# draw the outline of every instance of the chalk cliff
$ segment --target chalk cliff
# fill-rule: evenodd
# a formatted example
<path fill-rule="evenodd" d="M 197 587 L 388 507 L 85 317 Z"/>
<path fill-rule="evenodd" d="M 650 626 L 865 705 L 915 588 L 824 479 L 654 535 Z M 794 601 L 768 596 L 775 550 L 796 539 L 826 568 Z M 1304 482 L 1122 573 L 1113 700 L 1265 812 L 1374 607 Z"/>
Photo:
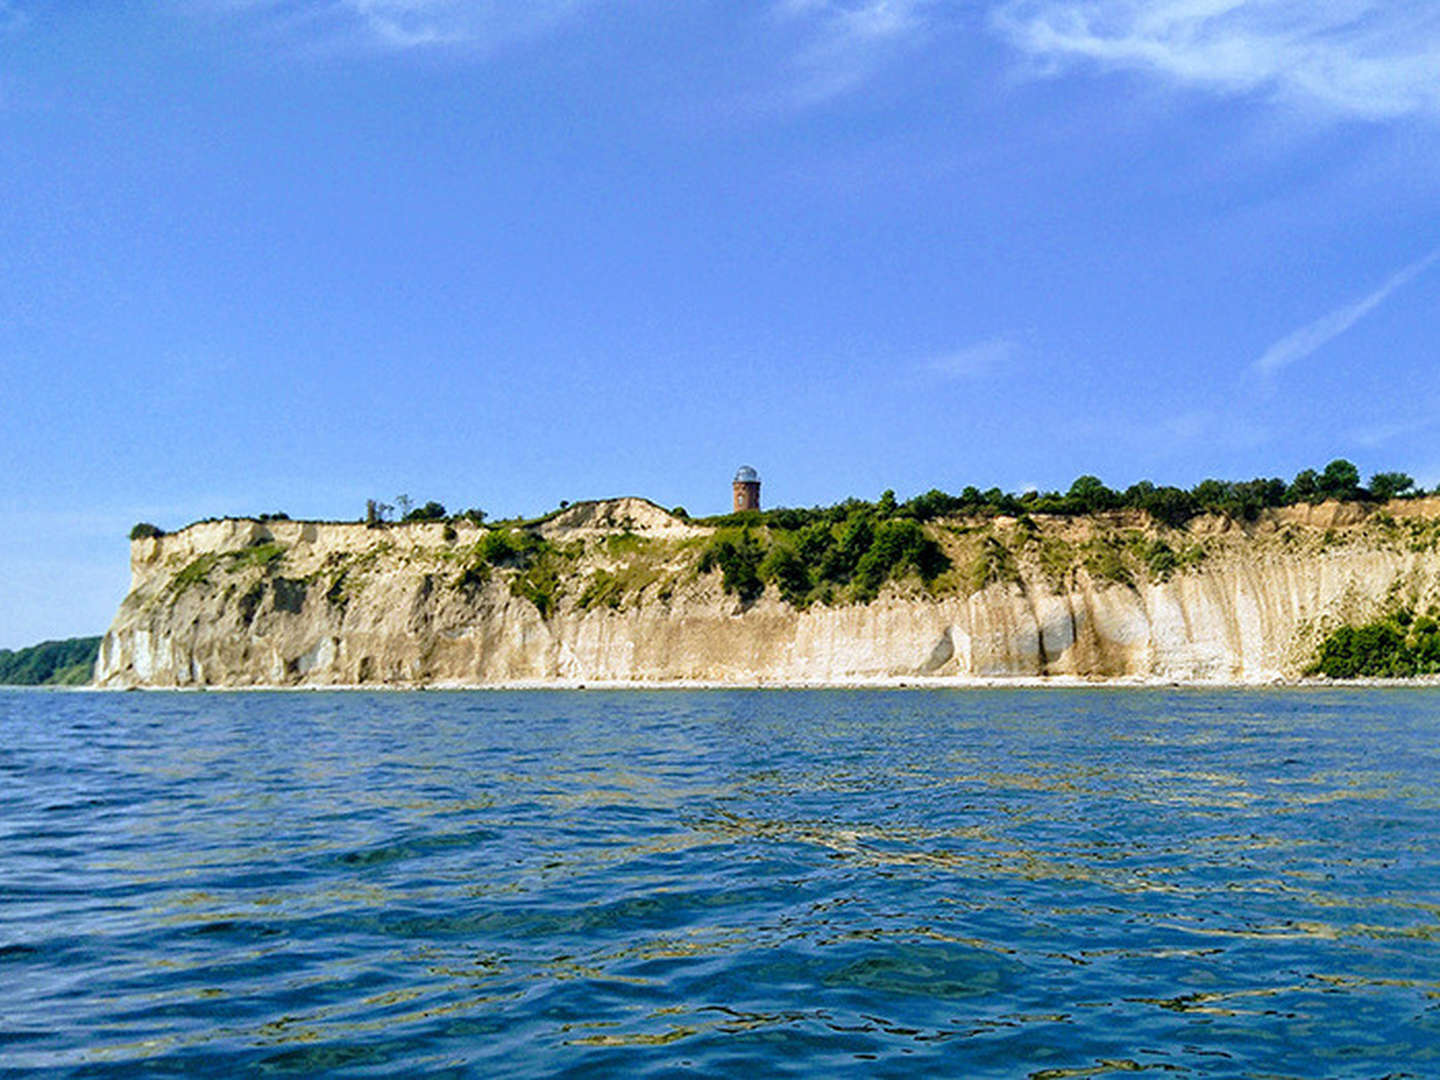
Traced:
<path fill-rule="evenodd" d="M 1413 499 L 1378 508 L 1333 504 L 1268 511 L 1254 524 L 1200 517 L 1183 530 L 1162 529 L 1133 511 L 1086 519 L 958 520 L 928 524 L 954 568 L 928 584 L 914 578 L 888 582 L 871 603 L 819 602 L 800 610 L 781 600 L 774 585 L 749 604 L 723 591 L 719 570 L 701 571 L 712 531 L 678 519 L 642 499 L 583 503 L 545 522 L 506 533 L 545 548 L 539 561 L 486 542 L 496 531 L 466 522 L 387 525 L 222 520 L 131 543 L 132 586 L 102 644 L 93 679 L 98 686 L 431 685 L 561 681 L 843 682 L 866 679 L 1060 675 L 1258 682 L 1301 672 L 1329 627 L 1370 617 L 1398 600 L 1427 604 L 1440 598 L 1440 501 Z"/>

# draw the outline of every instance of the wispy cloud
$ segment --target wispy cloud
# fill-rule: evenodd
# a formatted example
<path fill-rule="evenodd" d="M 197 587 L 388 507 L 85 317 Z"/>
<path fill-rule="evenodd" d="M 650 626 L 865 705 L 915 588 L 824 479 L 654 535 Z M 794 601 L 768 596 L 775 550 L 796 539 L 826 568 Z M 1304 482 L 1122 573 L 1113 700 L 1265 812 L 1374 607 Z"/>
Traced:
<path fill-rule="evenodd" d="M 1102 67 L 1146 70 L 1179 82 L 1303 103 L 1332 113 L 1380 119 L 1421 114 L 1440 118 L 1440 10 L 1432 3 L 1407 4 L 1393 0 L 1002 0 L 993 11 L 993 23 L 1024 52 L 1047 62 L 1088 61 Z"/>
<path fill-rule="evenodd" d="M 774 11 L 783 22 L 808 24 L 811 35 L 794 60 L 800 76 L 794 102 L 802 106 L 819 104 L 859 87 L 904 47 L 923 38 L 927 28 L 927 15 L 943 0 L 777 0 Z"/>
<path fill-rule="evenodd" d="M 551 28 L 603 0 L 367 0 L 196 0 L 199 5 L 263 20 L 292 33 L 302 33 L 322 42 L 358 40 L 375 47 L 397 51 L 444 46 L 486 50 Z"/>
<path fill-rule="evenodd" d="M 996 338 L 975 343 L 945 354 L 929 358 L 920 366 L 925 374 L 945 380 L 962 380 L 990 375 L 1011 367 L 1018 359 L 1021 351 L 1019 344 L 1004 338 Z"/>
<path fill-rule="evenodd" d="M 1283 337 L 1270 346 L 1253 365 L 1262 375 L 1269 375 L 1312 354 L 1348 330 L 1383 303 L 1396 291 L 1420 275 L 1440 259 L 1440 248 L 1398 271 L 1373 292 L 1334 310 Z"/>

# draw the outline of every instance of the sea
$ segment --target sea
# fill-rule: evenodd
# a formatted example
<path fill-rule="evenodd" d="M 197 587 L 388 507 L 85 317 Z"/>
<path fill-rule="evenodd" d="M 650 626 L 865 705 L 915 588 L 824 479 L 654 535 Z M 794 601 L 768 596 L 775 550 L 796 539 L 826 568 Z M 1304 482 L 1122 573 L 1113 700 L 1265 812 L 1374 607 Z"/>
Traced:
<path fill-rule="evenodd" d="M 1060 1078 L 1127 1075 L 1274 1080 L 1440 1078 L 1440 689 L 1016 689 L 143 693 L 0 692 L 0 1076 L 653 1077 L 710 1076 Z"/>

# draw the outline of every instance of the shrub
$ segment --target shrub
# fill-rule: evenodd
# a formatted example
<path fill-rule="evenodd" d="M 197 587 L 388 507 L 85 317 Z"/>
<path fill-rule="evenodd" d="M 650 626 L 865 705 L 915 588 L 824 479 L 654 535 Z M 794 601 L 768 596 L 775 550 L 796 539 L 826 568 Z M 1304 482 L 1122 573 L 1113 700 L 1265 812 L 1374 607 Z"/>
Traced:
<path fill-rule="evenodd" d="M 1403 677 L 1440 672 L 1440 623 L 1431 615 L 1416 616 L 1411 609 L 1401 608 L 1365 625 L 1339 627 L 1322 642 L 1310 671 L 1335 678 L 1378 677 Z"/>
<path fill-rule="evenodd" d="M 872 599 L 885 581 L 913 570 L 928 583 L 950 566 L 950 562 L 933 539 L 925 535 L 919 524 L 910 519 L 892 519 L 881 523 L 874 533 L 873 541 L 856 564 L 855 583 L 857 599 Z"/>
<path fill-rule="evenodd" d="M 1094 579 L 1125 585 L 1133 585 L 1133 576 L 1125 560 L 1123 550 L 1120 545 L 1109 538 L 1090 542 L 1083 562 L 1086 569 Z"/>
<path fill-rule="evenodd" d="M 410 510 L 404 517 L 403 521 L 434 521 L 446 519 L 447 515 L 445 507 L 440 503 L 432 500 L 417 508 Z"/>
<path fill-rule="evenodd" d="M 1145 563 L 1150 576 L 1153 580 L 1166 581 L 1180 566 L 1179 558 L 1174 551 L 1165 541 L 1157 539 L 1148 544 L 1144 552 Z"/>
<path fill-rule="evenodd" d="M 545 551 L 510 582 L 510 590 L 513 595 L 523 597 L 534 604 L 542 618 L 548 618 L 555 610 L 563 590 L 557 561 L 552 552 Z"/>
<path fill-rule="evenodd" d="M 617 576 L 601 568 L 593 574 L 577 601 L 577 606 L 582 610 L 589 610 L 602 605 L 611 609 L 618 609 L 623 598 L 623 584 Z"/>
<path fill-rule="evenodd" d="M 480 588 L 491 578 L 491 568 L 489 564 L 483 561 L 476 561 L 467 565 L 456 579 L 456 586 L 465 590 L 470 591 Z"/>
<path fill-rule="evenodd" d="M 802 609 L 807 606 L 814 583 L 805 560 L 795 548 L 788 544 L 777 544 L 771 551 L 760 568 L 761 575 L 765 580 L 774 581 L 783 601 Z"/>
<path fill-rule="evenodd" d="M 725 536 L 712 543 L 703 554 L 700 563 L 700 570 L 703 574 L 717 567 L 722 571 L 722 586 L 725 592 L 735 594 L 746 604 L 756 599 L 763 593 L 764 583 L 758 571 L 765 553 L 762 547 L 747 528 L 735 540 Z"/>
<path fill-rule="evenodd" d="M 537 538 L 527 533 L 504 529 L 497 529 L 486 534 L 480 545 L 481 556 L 486 562 L 496 566 L 526 564 L 542 543 Z"/>
<path fill-rule="evenodd" d="M 147 522 L 139 522 L 132 527 L 129 534 L 130 541 L 149 538 L 157 538 L 165 535 L 164 531 L 154 524 Z"/>
<path fill-rule="evenodd" d="M 262 540 L 242 550 L 231 554 L 232 569 L 242 569 L 256 567 L 268 571 L 274 563 L 283 557 L 286 549 L 284 545 L 271 541 Z"/>
<path fill-rule="evenodd" d="M 1005 544 L 993 536 L 985 536 L 966 573 L 967 582 L 972 592 L 979 592 L 990 584 L 1000 582 L 1015 582 L 1020 580 L 1020 573 L 1013 555 Z"/>

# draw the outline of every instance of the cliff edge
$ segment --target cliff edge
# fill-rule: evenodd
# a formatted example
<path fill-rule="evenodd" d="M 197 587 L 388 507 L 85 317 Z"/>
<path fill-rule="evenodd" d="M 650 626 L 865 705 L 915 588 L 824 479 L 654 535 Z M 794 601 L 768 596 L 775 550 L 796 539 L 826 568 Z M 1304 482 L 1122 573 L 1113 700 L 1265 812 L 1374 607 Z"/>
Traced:
<path fill-rule="evenodd" d="M 1136 510 L 1078 518 L 935 519 L 918 528 L 943 554 L 943 572 L 899 569 L 863 598 L 842 588 L 789 599 L 773 577 L 738 595 L 713 553 L 726 536 L 761 549 L 774 541 L 763 526 L 743 532 L 691 524 L 641 498 L 580 503 L 540 523 L 497 529 L 462 520 L 384 525 L 229 519 L 131 542 L 132 585 L 101 645 L 93 683 L 103 687 L 399 685 L 488 685 L 551 681 L 815 683 L 911 678 L 1023 676 L 1142 677 L 1182 681 L 1266 681 L 1303 672 L 1326 631 L 1371 617 L 1399 601 L 1425 606 L 1440 598 L 1440 499 L 1402 500 L 1381 507 L 1334 503 L 1266 510 L 1252 523 L 1200 516 L 1181 529 L 1163 528 Z"/>

